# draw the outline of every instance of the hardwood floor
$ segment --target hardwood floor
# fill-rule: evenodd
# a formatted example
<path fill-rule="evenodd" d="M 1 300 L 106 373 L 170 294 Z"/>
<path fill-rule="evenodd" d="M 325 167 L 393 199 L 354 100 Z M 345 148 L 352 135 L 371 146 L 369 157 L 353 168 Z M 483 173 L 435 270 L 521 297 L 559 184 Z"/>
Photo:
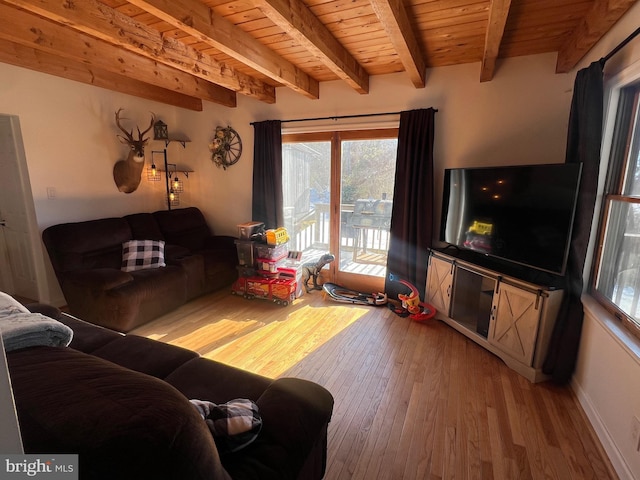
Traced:
<path fill-rule="evenodd" d="M 617 479 L 593 431 L 571 390 L 548 383 L 532 384 L 505 366 L 502 361 L 438 320 L 420 324 L 397 316 L 385 307 L 356 306 L 332 302 L 317 291 L 303 296 L 286 308 L 258 300 L 249 301 L 223 291 L 200 298 L 132 332 L 196 350 L 204 356 L 270 377 L 293 376 L 309 379 L 326 387 L 335 397 L 334 415 L 329 428 L 327 479 L 559 479 Z"/>

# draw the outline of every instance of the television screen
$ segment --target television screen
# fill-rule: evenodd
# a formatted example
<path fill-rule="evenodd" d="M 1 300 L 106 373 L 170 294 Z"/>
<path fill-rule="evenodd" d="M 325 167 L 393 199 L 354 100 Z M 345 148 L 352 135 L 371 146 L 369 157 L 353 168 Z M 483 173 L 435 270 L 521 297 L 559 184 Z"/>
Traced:
<path fill-rule="evenodd" d="M 571 233 L 581 171 L 581 164 L 547 164 L 541 165 L 445 169 L 445 176 L 440 240 L 464 249 L 557 274 L 564 274 Z"/>

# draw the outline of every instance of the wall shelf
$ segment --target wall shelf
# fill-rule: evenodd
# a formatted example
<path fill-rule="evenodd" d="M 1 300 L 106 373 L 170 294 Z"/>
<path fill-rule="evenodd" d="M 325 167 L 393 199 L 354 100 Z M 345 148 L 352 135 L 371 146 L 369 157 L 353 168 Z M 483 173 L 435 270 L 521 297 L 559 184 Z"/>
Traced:
<path fill-rule="evenodd" d="M 168 138 L 164 140 L 165 144 L 165 147 L 168 147 L 171 142 L 175 142 L 179 143 L 184 147 L 182 148 L 186 148 L 186 143 L 192 142 L 191 141 L 187 136 L 180 134 L 171 134 Z"/>

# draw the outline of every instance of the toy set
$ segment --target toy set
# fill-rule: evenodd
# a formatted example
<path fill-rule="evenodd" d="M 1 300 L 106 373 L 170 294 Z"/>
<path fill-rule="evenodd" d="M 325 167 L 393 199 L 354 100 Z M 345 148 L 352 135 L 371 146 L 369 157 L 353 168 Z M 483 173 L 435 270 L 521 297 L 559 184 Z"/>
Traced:
<path fill-rule="evenodd" d="M 360 292 L 340 286 L 336 284 L 327 282 L 322 287 L 325 293 L 330 296 L 333 300 L 344 303 L 379 306 L 387 303 L 387 295 L 383 293 L 366 293 Z"/>
<path fill-rule="evenodd" d="M 239 277 L 233 285 L 231 293 L 249 299 L 258 299 L 270 301 L 285 306 L 290 304 L 300 292 L 298 288 L 297 271 L 289 266 L 287 243 L 289 238 L 286 229 L 264 230 L 264 224 L 260 222 L 251 222 L 238 225 L 239 238 L 235 241 L 238 253 L 239 267 L 238 265 Z"/>
<path fill-rule="evenodd" d="M 419 293 L 416 287 L 412 284 L 404 280 L 398 278 L 396 275 L 390 274 L 388 279 L 402 284 L 409 288 L 410 292 L 407 294 L 398 294 L 398 298 L 401 302 L 401 306 L 395 306 L 389 303 L 389 307 L 393 312 L 402 317 L 408 317 L 412 320 L 419 322 L 422 322 L 430 319 L 434 317 L 436 313 L 435 307 L 420 300 Z"/>
<path fill-rule="evenodd" d="M 390 280 L 395 281 L 404 285 L 409 288 L 409 294 L 398 294 L 399 305 L 394 301 L 390 301 L 386 293 L 368 293 L 360 292 L 332 283 L 325 283 L 322 288 L 327 296 L 333 300 L 338 302 L 362 305 L 380 306 L 385 304 L 396 314 L 402 317 L 408 317 L 412 320 L 419 322 L 424 322 L 434 317 L 436 313 L 435 308 L 431 305 L 420 301 L 418 289 L 412 284 L 393 275 L 389 275 Z"/>

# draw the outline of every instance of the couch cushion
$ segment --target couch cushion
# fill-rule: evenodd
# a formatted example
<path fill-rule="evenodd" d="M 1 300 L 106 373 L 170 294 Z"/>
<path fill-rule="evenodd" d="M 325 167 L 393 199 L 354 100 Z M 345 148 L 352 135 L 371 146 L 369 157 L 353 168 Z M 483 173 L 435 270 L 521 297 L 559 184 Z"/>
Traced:
<path fill-rule="evenodd" d="M 153 377 L 129 370 L 102 359 L 69 348 L 34 347 L 10 353 L 7 357 L 25 453 L 78 453 L 82 478 L 101 479 L 230 479 L 221 466 L 216 448 L 210 432 L 196 411 L 186 398 L 171 386 Z"/>
<path fill-rule="evenodd" d="M 180 209 L 159 211 L 152 213 L 167 243 L 175 244 L 183 246 L 193 252 L 198 252 L 204 248 L 206 240 L 212 233 L 206 222 L 204 217 L 200 210 L 194 207 Z"/>
<path fill-rule="evenodd" d="M 131 229 L 133 239 L 141 239 L 164 240 L 164 238 L 155 219 L 151 213 L 138 213 L 124 216 L 123 218 L 127 221 Z"/>
<path fill-rule="evenodd" d="M 268 386 L 272 383 L 270 379 L 205 358 L 200 357 L 185 363 L 164 379 L 174 386 L 190 399 L 198 399 L 210 401 L 216 403 L 223 403 L 236 398 L 245 398 L 255 400 L 261 396 Z"/>
<path fill-rule="evenodd" d="M 163 379 L 179 367 L 190 360 L 199 356 L 196 352 L 135 335 L 125 335 L 96 349 L 91 354 L 113 362 L 125 367 Z"/>
<path fill-rule="evenodd" d="M 103 219 L 55 225 L 44 230 L 42 236 L 53 265 L 56 274 L 83 268 L 120 268 L 121 262 L 121 244 L 131 239 L 131 230 L 128 223 L 122 218 L 106 218 Z"/>
<path fill-rule="evenodd" d="M 62 313 L 59 319 L 59 321 L 70 327 L 74 333 L 73 339 L 69 347 L 86 353 L 90 353 L 96 349 L 108 343 L 123 337 L 123 334 L 106 328 L 95 325 L 79 319 L 66 313 Z"/>
<path fill-rule="evenodd" d="M 158 268 L 166 266 L 164 249 L 165 247 L 165 242 L 161 240 L 130 240 L 122 244 L 122 265 L 121 269 L 126 272 L 151 268 Z"/>

